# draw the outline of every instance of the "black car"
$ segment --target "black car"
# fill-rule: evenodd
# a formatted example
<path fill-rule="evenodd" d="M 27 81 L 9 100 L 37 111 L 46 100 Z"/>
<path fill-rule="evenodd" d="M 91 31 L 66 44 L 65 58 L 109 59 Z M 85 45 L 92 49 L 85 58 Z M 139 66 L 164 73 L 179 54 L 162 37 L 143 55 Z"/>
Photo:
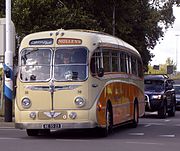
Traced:
<path fill-rule="evenodd" d="M 174 90 L 175 88 L 176 98 L 176 109 L 180 109 L 180 84 L 173 84 Z"/>
<path fill-rule="evenodd" d="M 166 117 L 166 113 L 168 113 L 168 116 L 175 116 L 176 104 L 175 90 L 173 88 L 173 80 L 171 79 L 166 75 L 145 75 L 144 79 L 145 89 L 145 104 L 146 102 L 145 109 L 147 111 L 158 111 L 158 115 L 160 118 L 164 118 Z"/>

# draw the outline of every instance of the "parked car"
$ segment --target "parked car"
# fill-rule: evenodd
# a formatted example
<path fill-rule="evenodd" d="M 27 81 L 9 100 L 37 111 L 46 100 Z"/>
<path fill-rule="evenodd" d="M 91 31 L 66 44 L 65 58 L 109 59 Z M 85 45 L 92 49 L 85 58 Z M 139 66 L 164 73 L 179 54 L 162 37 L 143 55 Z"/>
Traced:
<path fill-rule="evenodd" d="M 175 90 L 176 96 L 176 109 L 180 109 L 180 84 L 174 84 L 173 86 Z"/>
<path fill-rule="evenodd" d="M 152 75 L 145 75 L 144 79 L 145 89 L 145 103 L 146 101 L 145 110 L 148 111 L 158 111 L 158 115 L 160 118 L 164 118 L 166 117 L 166 113 L 168 113 L 168 116 L 175 116 L 176 106 L 176 102 L 175 91 L 173 87 L 173 80 L 168 77 L 169 76 L 163 75 L 154 75 L 150 74 Z"/>

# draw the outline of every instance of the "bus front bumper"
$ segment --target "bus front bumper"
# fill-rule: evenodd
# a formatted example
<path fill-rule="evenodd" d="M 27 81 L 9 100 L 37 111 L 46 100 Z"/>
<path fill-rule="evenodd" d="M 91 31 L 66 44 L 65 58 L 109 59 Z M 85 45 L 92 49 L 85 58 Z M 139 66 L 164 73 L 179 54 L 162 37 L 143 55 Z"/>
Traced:
<path fill-rule="evenodd" d="M 93 128 L 97 127 L 97 124 L 93 122 L 83 122 L 79 123 L 15 123 L 15 128 L 22 129 L 50 129 L 54 130 L 63 129 L 78 129 Z"/>

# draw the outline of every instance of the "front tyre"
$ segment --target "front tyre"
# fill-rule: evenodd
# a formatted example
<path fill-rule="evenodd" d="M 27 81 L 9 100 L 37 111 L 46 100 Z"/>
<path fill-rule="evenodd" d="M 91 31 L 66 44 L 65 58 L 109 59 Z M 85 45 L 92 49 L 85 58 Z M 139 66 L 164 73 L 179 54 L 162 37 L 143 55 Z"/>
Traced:
<path fill-rule="evenodd" d="M 112 109 L 109 104 L 106 109 L 106 124 L 105 128 L 100 128 L 100 134 L 102 137 L 106 137 L 108 134 L 112 132 L 113 126 L 113 120 Z"/>

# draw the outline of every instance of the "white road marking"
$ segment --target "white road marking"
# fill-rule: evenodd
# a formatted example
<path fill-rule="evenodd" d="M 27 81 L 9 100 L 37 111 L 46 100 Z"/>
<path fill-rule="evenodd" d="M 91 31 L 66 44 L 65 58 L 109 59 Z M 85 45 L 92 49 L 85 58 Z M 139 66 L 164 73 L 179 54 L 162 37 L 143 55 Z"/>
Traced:
<path fill-rule="evenodd" d="M 166 124 L 164 123 L 142 123 L 145 124 L 145 128 L 147 125 L 147 127 L 153 125 L 158 126 L 162 126 Z"/>
<path fill-rule="evenodd" d="M 4 137 L 0 137 L 0 140 L 19 140 L 21 138 L 16 138 Z"/>
<path fill-rule="evenodd" d="M 174 135 L 158 135 L 161 137 L 174 138 L 176 136 Z"/>
<path fill-rule="evenodd" d="M 165 123 L 143 123 L 144 127 L 149 127 L 154 125 L 157 126 L 162 126 L 167 124 Z M 180 127 L 180 124 L 176 124 L 174 125 L 171 126 L 175 126 Z"/>
<path fill-rule="evenodd" d="M 129 135 L 136 136 L 144 136 L 144 133 L 129 133 Z"/>
<path fill-rule="evenodd" d="M 158 143 L 148 142 L 124 142 L 130 144 L 135 144 L 148 145 L 161 145 L 161 146 L 165 144 L 161 143 Z"/>
<path fill-rule="evenodd" d="M 89 140 L 81 139 L 76 139 L 78 140 L 74 139 L 54 139 L 57 141 L 72 142 L 89 142 Z"/>
<path fill-rule="evenodd" d="M 143 127 L 149 127 L 153 124 L 147 124 Z"/>

